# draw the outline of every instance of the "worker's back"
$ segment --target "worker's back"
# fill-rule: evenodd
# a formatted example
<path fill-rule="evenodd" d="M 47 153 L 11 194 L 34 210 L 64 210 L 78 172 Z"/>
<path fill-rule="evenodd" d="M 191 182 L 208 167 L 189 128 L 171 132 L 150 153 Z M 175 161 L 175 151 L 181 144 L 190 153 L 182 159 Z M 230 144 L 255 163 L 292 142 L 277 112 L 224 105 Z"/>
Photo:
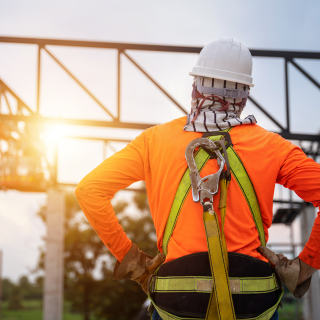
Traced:
<path fill-rule="evenodd" d="M 187 163 L 185 157 L 185 149 L 191 141 L 202 136 L 201 133 L 183 131 L 183 126 L 187 119 L 184 117 L 162 125 L 146 130 L 145 137 L 146 151 L 142 157 L 145 164 L 145 178 L 151 212 L 156 228 L 158 240 L 158 247 L 161 248 L 164 230 L 175 194 L 182 176 L 187 168 Z M 286 175 L 285 168 L 281 169 L 288 154 L 295 149 L 295 161 L 297 156 L 306 159 L 305 155 L 296 147 L 276 134 L 267 131 L 257 125 L 246 125 L 233 128 L 230 133 L 234 149 L 241 159 L 252 181 L 258 198 L 266 235 L 269 235 L 267 230 L 271 225 L 272 221 L 273 193 L 277 180 Z M 260 244 L 258 233 L 246 200 L 233 176 L 228 189 L 226 221 L 224 231 L 229 252 L 237 252 L 263 259 L 256 249 Z M 169 243 L 167 261 L 189 254 L 197 252 L 207 251 L 207 245 L 202 216 L 202 205 L 193 201 L 190 191 L 184 203 L 175 228 Z M 203 177 L 216 172 L 218 168 L 216 160 L 210 160 L 203 169 L 201 176 Z M 214 196 L 214 207 L 218 209 L 219 193 Z M 141 137 L 132 142 L 139 150 L 141 141 Z M 221 212 L 217 210 L 219 218 Z"/>

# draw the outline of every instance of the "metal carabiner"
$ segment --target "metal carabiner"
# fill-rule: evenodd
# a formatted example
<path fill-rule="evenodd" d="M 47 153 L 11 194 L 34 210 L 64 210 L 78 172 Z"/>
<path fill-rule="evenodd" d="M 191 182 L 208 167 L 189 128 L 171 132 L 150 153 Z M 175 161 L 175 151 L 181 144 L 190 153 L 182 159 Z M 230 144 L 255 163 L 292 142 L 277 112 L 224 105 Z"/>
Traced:
<path fill-rule="evenodd" d="M 206 198 L 212 203 L 213 199 L 213 195 L 218 192 L 219 184 L 220 177 L 223 169 L 226 162 L 224 158 L 221 154 L 217 145 L 212 141 L 205 138 L 199 138 L 190 142 L 186 149 L 185 153 L 185 157 L 189 167 L 190 171 L 190 175 L 192 190 L 192 194 L 194 202 L 200 202 L 203 206 Z M 207 176 L 203 178 L 201 178 L 196 165 L 193 155 L 194 151 L 198 147 L 203 147 L 213 151 L 217 155 L 217 159 L 219 170 L 215 173 Z"/>

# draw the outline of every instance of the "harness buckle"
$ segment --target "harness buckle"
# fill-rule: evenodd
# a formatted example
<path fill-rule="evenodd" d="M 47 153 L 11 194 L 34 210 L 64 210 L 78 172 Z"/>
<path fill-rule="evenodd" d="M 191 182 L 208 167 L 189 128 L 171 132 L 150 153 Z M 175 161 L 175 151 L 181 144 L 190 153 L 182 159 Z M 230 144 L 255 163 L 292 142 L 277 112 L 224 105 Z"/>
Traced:
<path fill-rule="evenodd" d="M 149 277 L 147 285 L 148 291 L 148 295 L 150 295 L 150 296 L 154 293 L 155 287 L 155 285 L 156 279 L 153 280 L 155 281 L 151 281 L 154 279 L 152 278 L 156 278 L 156 275 L 154 274 L 153 274 Z M 150 284 L 151 286 L 151 291 L 150 288 Z"/>

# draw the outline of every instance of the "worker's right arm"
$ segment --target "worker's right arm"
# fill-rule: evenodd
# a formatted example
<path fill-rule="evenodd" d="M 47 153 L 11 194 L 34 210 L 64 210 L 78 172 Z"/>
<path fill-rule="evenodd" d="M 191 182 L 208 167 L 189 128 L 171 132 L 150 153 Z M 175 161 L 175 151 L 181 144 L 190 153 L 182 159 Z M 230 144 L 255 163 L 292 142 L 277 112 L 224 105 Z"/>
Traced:
<path fill-rule="evenodd" d="M 85 177 L 82 180 L 77 187 L 75 193 L 81 207 L 88 220 L 101 239 L 111 252 L 120 262 L 130 249 L 132 244 L 131 241 L 124 232 L 115 215 L 111 202 L 116 192 L 127 187 L 137 181 L 144 180 L 144 173 L 148 164 L 148 158 L 146 142 L 146 131 L 145 131 L 120 151 L 107 159 Z"/>
<path fill-rule="evenodd" d="M 320 165 L 306 156 L 302 150 L 283 138 L 279 137 L 278 147 L 279 163 L 279 172 L 277 182 L 287 188 L 294 191 L 299 197 L 308 202 L 312 202 L 315 207 L 320 207 Z M 320 269 L 320 212 L 318 212 L 309 240 L 300 254 L 299 257 L 304 263 L 316 269 Z"/>

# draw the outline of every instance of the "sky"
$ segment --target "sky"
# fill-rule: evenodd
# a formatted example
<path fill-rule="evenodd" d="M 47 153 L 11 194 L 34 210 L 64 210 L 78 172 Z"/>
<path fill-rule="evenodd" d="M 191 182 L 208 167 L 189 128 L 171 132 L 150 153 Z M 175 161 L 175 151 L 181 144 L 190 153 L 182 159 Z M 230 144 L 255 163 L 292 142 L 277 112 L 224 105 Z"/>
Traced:
<path fill-rule="evenodd" d="M 266 2 L 250 0 L 199 1 L 181 0 L 159 2 L 136 0 L 100 1 L 68 0 L 42 1 L 0 0 L 0 36 L 8 36 L 155 44 L 202 46 L 219 37 L 231 37 L 254 49 L 320 51 L 320 39 L 318 35 L 320 6 L 320 1 L 272 0 Z M 4 253 L 3 275 L 14 279 L 34 268 L 45 231 L 45 227 L 36 215 L 37 209 L 46 202 L 46 194 L 30 194 L 14 191 L 0 192 L 0 248 Z M 41 94 L 40 101 L 41 114 L 46 116 L 106 120 L 110 119 L 89 96 L 85 94 L 55 62 L 46 53 L 42 52 Z M 116 62 L 117 52 L 113 50 L 55 47 L 47 47 L 115 116 L 117 99 L 116 92 Z M 162 123 L 184 115 L 124 57 L 122 57 L 122 68 L 121 121 Z M 198 56 L 194 54 L 183 54 L 128 51 L 131 56 L 183 106 L 185 110 L 189 110 L 192 78 L 188 75 Z M 34 110 L 36 105 L 37 47 L 30 45 L 0 44 L 0 78 L 6 83 Z M 254 58 L 253 77 L 255 86 L 251 91 L 252 96 L 285 126 L 284 65 L 282 59 Z M 289 79 L 292 131 L 296 132 L 319 133 L 319 91 L 291 66 L 289 66 Z M 92 142 L 62 138 L 59 142 L 59 181 L 76 184 L 87 173 L 100 163 L 104 156 L 103 145 L 100 141 Z M 107 128 L 88 128 L 72 126 L 58 128 L 67 135 L 131 139 L 140 134 L 140 130 L 118 130 Z M 254 114 L 259 124 L 269 130 L 276 131 L 277 127 L 249 102 L 242 115 Z M 275 226 L 270 229 L 270 237 L 272 242 L 289 240 L 289 228 Z M 320 61 L 304 61 L 300 59 L 298 63 L 302 66 L 320 82 Z M 124 144 L 114 143 L 107 150 L 107 157 Z M 296 223 L 295 232 L 299 241 L 298 223 Z M 281 189 L 275 189 L 278 196 Z"/>

